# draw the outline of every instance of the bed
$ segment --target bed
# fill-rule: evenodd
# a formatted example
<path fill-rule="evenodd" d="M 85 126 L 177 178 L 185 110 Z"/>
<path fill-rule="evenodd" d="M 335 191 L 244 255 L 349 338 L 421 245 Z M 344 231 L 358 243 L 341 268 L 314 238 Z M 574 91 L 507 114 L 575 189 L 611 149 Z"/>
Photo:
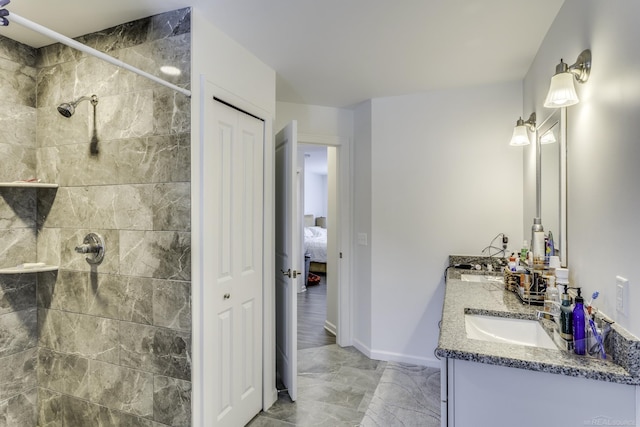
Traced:
<path fill-rule="evenodd" d="M 314 218 L 314 215 L 305 215 L 304 240 L 304 246 L 305 254 L 311 255 L 309 271 L 316 273 L 326 273 L 327 253 L 327 232 L 326 228 L 315 224 L 322 224 L 326 225 L 326 218 L 322 217 Z"/>

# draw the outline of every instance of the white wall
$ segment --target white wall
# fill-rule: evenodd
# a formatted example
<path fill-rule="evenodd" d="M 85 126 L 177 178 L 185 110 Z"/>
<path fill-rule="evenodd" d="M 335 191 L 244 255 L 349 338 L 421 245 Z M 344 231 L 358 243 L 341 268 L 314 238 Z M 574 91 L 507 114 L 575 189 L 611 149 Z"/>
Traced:
<path fill-rule="evenodd" d="M 634 0 L 618 0 L 607 2 L 592 0 L 566 0 L 542 44 L 525 80 L 524 104 L 526 110 L 535 108 L 539 112 L 546 110 L 542 106 L 550 79 L 560 58 L 571 64 L 583 49 L 591 48 L 593 57 L 591 77 L 586 84 L 576 84 L 581 103 L 567 109 L 568 180 L 568 257 L 571 284 L 583 287 L 585 295 L 589 295 L 596 290 L 601 292 L 595 305 L 636 336 L 640 336 L 640 273 L 637 268 L 638 246 L 640 239 L 640 227 L 638 220 L 640 209 L 640 193 L 637 186 L 640 181 L 640 146 L 638 139 L 640 128 L 640 55 L 638 48 L 640 29 L 636 21 L 640 13 L 640 3 Z M 615 311 L 615 280 L 617 274 L 630 280 L 629 317 Z M 530 198 L 536 196 L 527 191 L 525 197 Z"/>
<path fill-rule="evenodd" d="M 277 113 L 275 129 L 279 130 L 285 126 L 288 122 L 294 119 L 298 121 L 298 129 L 300 133 L 338 136 L 347 138 L 351 138 L 353 134 L 353 110 L 346 109 L 284 102 L 276 102 Z"/>
<path fill-rule="evenodd" d="M 353 294 L 353 342 L 355 346 L 366 354 L 371 355 L 372 322 L 371 300 L 372 296 L 371 283 L 371 247 L 368 242 L 371 238 L 372 198 L 372 101 L 366 101 L 356 106 L 354 113 L 353 178 L 353 221 L 354 245 L 352 290 Z M 357 244 L 357 235 L 364 235 L 367 239 L 367 244 Z"/>
<path fill-rule="evenodd" d="M 437 344 L 444 291 L 444 272 L 450 254 L 479 254 L 498 233 L 504 232 L 511 238 L 510 249 L 517 250 L 522 242 L 522 150 L 508 145 L 515 120 L 522 110 L 522 86 L 520 81 L 481 87 L 436 91 L 405 96 L 374 99 L 372 103 L 371 170 L 371 227 L 369 243 L 371 248 L 371 355 L 376 358 L 437 365 L 433 352 Z M 360 146 L 356 140 L 356 162 L 363 161 L 357 157 Z M 359 206 L 357 210 L 364 211 L 367 207 Z"/>
<path fill-rule="evenodd" d="M 327 217 L 327 204 L 328 200 L 327 175 L 310 172 L 305 167 L 304 180 L 304 214 L 312 214 L 316 217 Z"/>
<path fill-rule="evenodd" d="M 193 425 L 205 425 L 207 406 L 203 400 L 204 353 L 213 349 L 211 334 L 205 334 L 204 320 L 207 315 L 205 297 L 211 290 L 203 286 L 203 262 L 202 255 L 205 236 L 201 233 L 202 211 L 202 194 L 204 186 L 202 179 L 202 147 L 204 143 L 201 131 L 203 98 L 201 77 L 214 84 L 217 96 L 265 120 L 264 174 L 267 178 L 264 183 L 265 199 L 264 213 L 265 235 L 265 249 L 264 274 L 265 279 L 264 308 L 264 336 L 263 347 L 265 356 L 264 367 L 264 409 L 268 408 L 278 398 L 275 386 L 275 348 L 274 280 L 273 249 L 274 219 L 273 196 L 274 150 L 272 137 L 275 112 L 275 72 L 238 44 L 208 22 L 195 7 L 192 12 L 192 80 L 191 124 L 192 134 L 191 144 L 192 242 L 192 310 L 193 339 L 192 348 L 193 366 L 192 370 L 193 392 Z M 213 385 L 217 378 L 208 379 Z"/>

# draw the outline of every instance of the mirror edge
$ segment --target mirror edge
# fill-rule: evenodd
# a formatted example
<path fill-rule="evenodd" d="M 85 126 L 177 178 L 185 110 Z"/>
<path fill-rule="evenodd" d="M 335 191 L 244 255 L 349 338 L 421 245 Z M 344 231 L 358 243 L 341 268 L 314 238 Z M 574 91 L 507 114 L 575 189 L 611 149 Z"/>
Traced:
<path fill-rule="evenodd" d="M 566 128 L 567 115 L 566 107 L 555 110 L 545 118 L 536 129 L 536 209 L 537 215 L 540 215 L 541 209 L 541 148 L 540 137 L 557 122 L 559 125 L 559 147 L 560 151 L 559 190 L 559 206 L 560 210 L 559 227 L 560 258 L 561 266 L 566 268 L 568 264 L 568 241 L 567 234 L 568 230 L 567 217 L 567 133 Z"/>

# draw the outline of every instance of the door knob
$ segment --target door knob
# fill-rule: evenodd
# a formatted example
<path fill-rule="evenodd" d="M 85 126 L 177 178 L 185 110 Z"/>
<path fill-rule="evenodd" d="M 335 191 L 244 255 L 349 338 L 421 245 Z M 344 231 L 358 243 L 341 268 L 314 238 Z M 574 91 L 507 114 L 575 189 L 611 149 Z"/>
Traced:
<path fill-rule="evenodd" d="M 296 278 L 299 273 L 298 271 L 289 269 L 286 271 L 285 271 L 281 269 L 282 274 L 290 278 Z"/>

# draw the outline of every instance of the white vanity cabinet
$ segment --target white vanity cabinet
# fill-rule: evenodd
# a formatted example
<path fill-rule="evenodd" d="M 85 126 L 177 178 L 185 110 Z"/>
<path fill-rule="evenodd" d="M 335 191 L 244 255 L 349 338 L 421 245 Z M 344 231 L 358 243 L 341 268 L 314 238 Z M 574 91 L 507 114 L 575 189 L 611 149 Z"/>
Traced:
<path fill-rule="evenodd" d="M 522 304 L 516 294 L 506 290 L 502 284 L 494 284 L 486 281 L 466 282 L 452 276 L 458 273 L 450 269 L 448 273 L 437 354 L 441 358 L 442 404 L 442 427 L 541 427 L 604 426 L 640 426 L 640 340 L 615 323 L 611 325 L 608 337 L 609 346 L 606 360 L 577 355 L 559 349 L 469 337 L 466 319 L 468 314 L 530 320 L 536 320 L 539 307 Z"/>
<path fill-rule="evenodd" d="M 481 426 L 502 427 L 535 427 L 546 426 L 553 427 L 586 426 L 640 426 L 638 407 L 640 400 L 640 386 L 636 386 L 487 364 L 451 358 L 443 359 L 441 376 L 443 396 L 442 409 L 442 427 L 477 427 Z"/>

